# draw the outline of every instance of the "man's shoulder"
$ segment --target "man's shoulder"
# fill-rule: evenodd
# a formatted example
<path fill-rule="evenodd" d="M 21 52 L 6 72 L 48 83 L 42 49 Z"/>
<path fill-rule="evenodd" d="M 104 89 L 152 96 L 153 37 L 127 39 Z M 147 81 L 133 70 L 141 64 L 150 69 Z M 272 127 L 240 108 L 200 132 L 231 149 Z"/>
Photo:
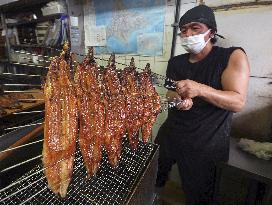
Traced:
<path fill-rule="evenodd" d="M 182 60 L 187 58 L 188 54 L 189 53 L 185 53 L 185 54 L 178 55 L 173 57 L 169 59 L 169 62 L 180 62 Z"/>
<path fill-rule="evenodd" d="M 236 46 L 224 47 L 218 46 L 214 46 L 214 50 L 215 48 L 217 52 L 224 53 L 230 53 L 230 55 L 233 51 L 237 50 L 241 50 L 245 53 L 246 53 L 244 49 L 242 47 Z"/>

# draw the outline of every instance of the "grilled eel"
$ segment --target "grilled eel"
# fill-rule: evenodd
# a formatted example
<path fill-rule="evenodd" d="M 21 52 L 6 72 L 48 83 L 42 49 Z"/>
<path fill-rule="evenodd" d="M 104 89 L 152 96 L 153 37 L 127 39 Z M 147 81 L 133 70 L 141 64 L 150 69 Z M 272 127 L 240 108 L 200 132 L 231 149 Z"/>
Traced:
<path fill-rule="evenodd" d="M 96 65 L 93 60 L 87 58 L 82 64 L 77 67 L 76 76 L 76 88 L 78 97 L 79 113 L 80 128 L 79 139 L 79 143 L 85 166 L 89 177 L 93 176 L 97 171 L 100 165 L 102 158 L 102 150 L 104 130 L 105 112 L 101 87 L 98 80 L 98 70 Z"/>
<path fill-rule="evenodd" d="M 112 167 L 114 168 L 118 166 L 119 160 L 121 155 L 122 145 L 122 139 L 125 134 L 125 116 L 126 118 L 125 111 L 125 99 L 123 94 L 121 85 L 114 63 L 115 62 L 114 55 L 111 55 L 108 66 L 104 69 L 103 80 L 105 91 L 105 109 L 106 113 L 105 126 L 105 146 L 108 156 L 109 161 Z"/>
<path fill-rule="evenodd" d="M 139 130 L 141 126 L 141 120 L 143 112 L 143 102 L 141 98 L 140 88 L 139 87 L 137 82 L 135 65 L 134 60 L 134 58 L 132 58 L 130 64 L 130 66 L 125 68 L 124 69 L 122 73 L 122 84 L 123 92 L 125 96 L 126 108 L 126 115 L 125 124 L 131 148 L 134 152 L 137 149 L 139 140 Z"/>
<path fill-rule="evenodd" d="M 45 168 L 44 172 L 48 182 L 48 186 L 55 194 L 59 195 L 63 198 L 66 196 L 68 187 L 72 177 L 76 146 L 77 126 L 78 109 L 74 87 L 69 77 L 69 67 L 63 57 L 55 57 L 51 62 L 47 76 L 46 82 L 44 87 L 45 101 L 45 124 L 44 131 L 43 156 L 43 164 Z"/>
<path fill-rule="evenodd" d="M 150 65 L 149 62 L 146 66 L 144 71 L 139 74 L 139 79 L 141 86 L 141 90 L 144 108 L 143 106 L 143 110 L 142 125 L 141 129 L 142 135 L 142 139 L 144 143 L 147 143 L 150 138 L 152 130 L 152 127 L 156 120 L 158 113 L 159 115 L 160 109 L 160 97 L 158 93 L 156 91 L 152 84 L 151 75 Z"/>

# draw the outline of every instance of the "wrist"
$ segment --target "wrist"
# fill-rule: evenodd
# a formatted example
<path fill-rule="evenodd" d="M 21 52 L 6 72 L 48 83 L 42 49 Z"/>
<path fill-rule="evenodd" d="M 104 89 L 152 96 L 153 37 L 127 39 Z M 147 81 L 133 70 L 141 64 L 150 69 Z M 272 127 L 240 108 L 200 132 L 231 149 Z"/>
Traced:
<path fill-rule="evenodd" d="M 199 83 L 199 97 L 205 97 L 205 94 L 207 90 L 208 89 L 206 85 Z"/>

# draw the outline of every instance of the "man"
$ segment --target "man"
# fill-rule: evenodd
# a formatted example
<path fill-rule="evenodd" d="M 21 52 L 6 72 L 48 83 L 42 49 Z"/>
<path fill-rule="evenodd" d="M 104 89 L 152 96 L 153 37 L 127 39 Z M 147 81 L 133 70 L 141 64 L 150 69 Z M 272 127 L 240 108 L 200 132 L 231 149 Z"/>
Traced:
<path fill-rule="evenodd" d="M 156 142 L 160 145 L 159 162 L 158 172 L 156 186 L 159 188 L 165 185 L 170 170 L 173 164 L 177 163 L 187 204 L 192 205 L 212 204 L 213 193 L 215 177 L 215 167 L 218 162 L 228 160 L 229 148 L 229 139 L 232 114 L 241 110 L 245 104 L 248 86 L 249 76 L 249 66 L 247 57 L 243 49 L 235 47 L 227 48 L 218 47 L 213 45 L 216 40 L 215 36 L 221 36 L 217 34 L 217 28 L 215 18 L 212 9 L 204 5 L 199 5 L 186 12 L 181 18 L 179 23 L 181 40 L 183 46 L 188 53 L 177 56 L 169 60 L 166 74 L 168 78 L 176 82 L 173 84 L 166 80 L 166 87 L 168 88 L 167 97 L 170 102 L 176 102 L 176 107 L 169 109 L 168 117 L 159 130 Z"/>

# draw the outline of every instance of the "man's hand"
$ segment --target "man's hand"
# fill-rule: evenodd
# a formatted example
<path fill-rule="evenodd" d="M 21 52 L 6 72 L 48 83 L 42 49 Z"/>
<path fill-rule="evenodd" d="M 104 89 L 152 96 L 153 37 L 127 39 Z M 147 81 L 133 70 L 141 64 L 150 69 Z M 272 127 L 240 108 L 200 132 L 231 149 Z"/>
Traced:
<path fill-rule="evenodd" d="M 184 99 L 177 103 L 176 108 L 179 110 L 188 110 L 192 108 L 193 104 L 193 102 L 191 98 L 188 98 Z"/>
<path fill-rule="evenodd" d="M 190 99 L 196 97 L 196 96 L 200 96 L 202 88 L 203 85 L 199 83 L 192 80 L 181 80 L 176 82 L 176 90 L 179 95 L 183 98 L 187 99 L 188 98 Z"/>
<path fill-rule="evenodd" d="M 175 103 L 175 107 L 179 110 L 187 110 L 191 109 L 192 105 L 193 107 L 193 103 L 192 99 L 188 98 L 186 98 L 182 99 L 180 95 L 176 92 L 171 90 L 168 90 L 166 95 L 166 99 L 167 98 L 169 103 L 173 102 Z"/>

